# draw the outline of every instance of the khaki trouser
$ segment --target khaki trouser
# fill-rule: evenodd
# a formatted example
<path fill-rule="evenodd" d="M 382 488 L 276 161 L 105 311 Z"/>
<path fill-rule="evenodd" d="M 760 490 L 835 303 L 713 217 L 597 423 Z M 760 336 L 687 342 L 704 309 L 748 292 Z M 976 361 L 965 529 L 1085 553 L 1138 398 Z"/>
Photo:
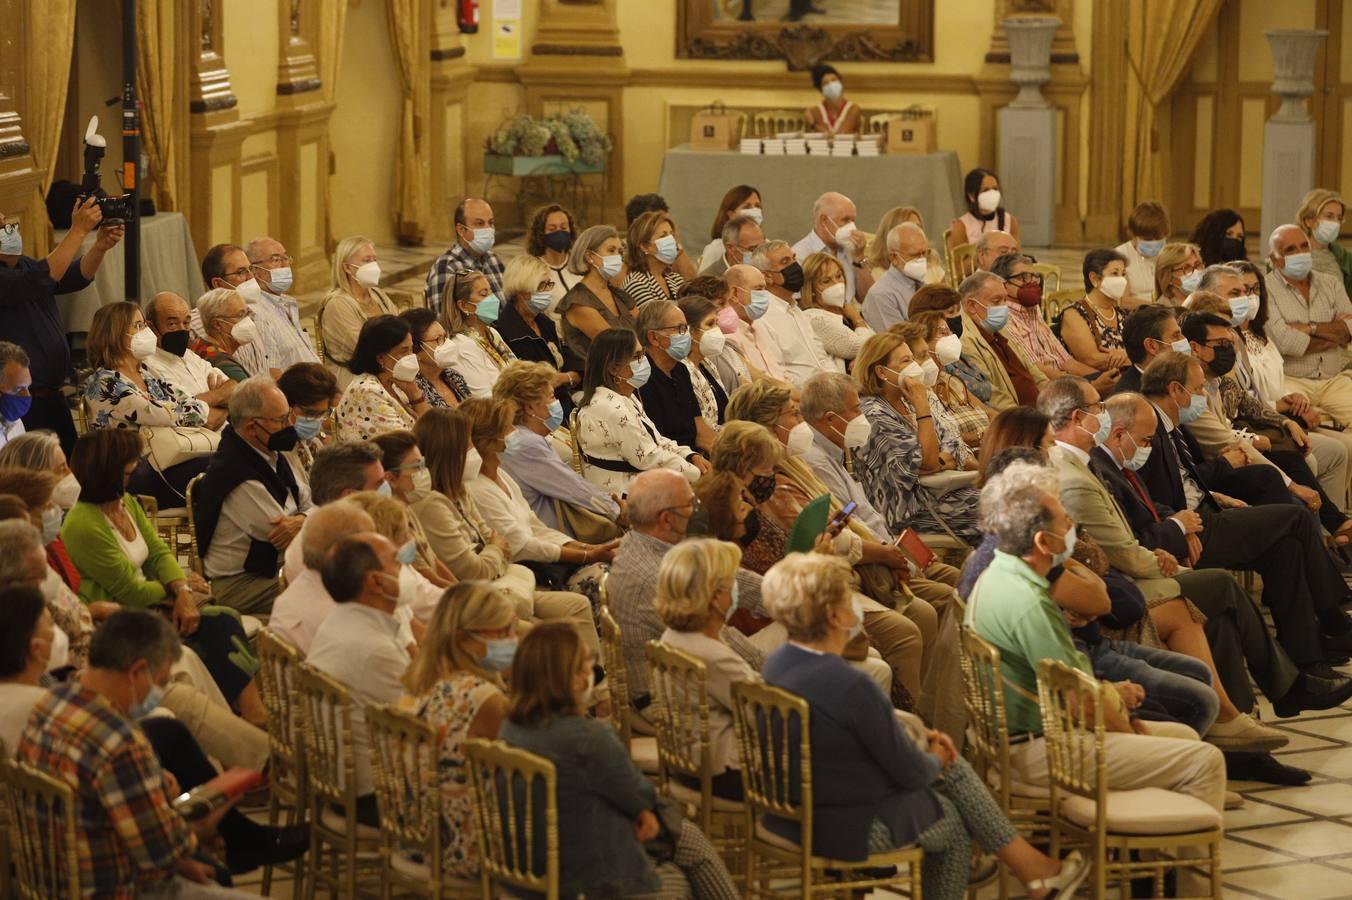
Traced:
<path fill-rule="evenodd" d="M 886 607 L 862 595 L 855 595 L 862 598 L 864 613 L 864 628 L 871 645 L 877 649 L 896 677 L 914 698 L 921 693 L 925 644 L 922 629 L 913 618 Z M 928 609 L 931 624 L 937 629 L 937 622 L 931 608 L 923 600 L 912 600 L 911 606 Z M 923 609 L 916 609 L 917 617 L 924 619 Z"/>
<path fill-rule="evenodd" d="M 1352 426 L 1352 374 L 1344 370 L 1331 378 L 1323 379 L 1301 378 L 1287 375 L 1285 379 L 1285 391 L 1290 392 L 1299 392 L 1305 394 L 1312 404 L 1319 407 L 1338 423 L 1347 426 Z"/>
<path fill-rule="evenodd" d="M 576 592 L 535 590 L 530 617 L 538 621 L 565 621 L 574 625 L 583 643 L 599 662 L 600 656 L 598 632 L 589 600 L 583 595 Z M 608 699 L 610 695 L 609 683 L 604 681 L 596 686 L 594 696 L 597 701 Z"/>
<path fill-rule="evenodd" d="M 229 607 L 242 614 L 254 615 L 265 620 L 271 610 L 274 600 L 280 592 L 280 581 L 276 578 L 266 578 L 250 573 L 242 573 L 237 575 L 214 577 L 211 582 L 213 598 L 211 602 L 216 605 Z"/>
<path fill-rule="evenodd" d="M 1312 450 L 1311 455 L 1317 464 L 1310 467 L 1315 470 L 1325 492 L 1341 510 L 1347 511 L 1349 494 L 1352 489 L 1352 465 L 1348 464 L 1352 456 L 1352 434 L 1323 428 L 1308 432 Z M 1337 483 L 1340 472 L 1343 478 L 1342 484 Z"/>

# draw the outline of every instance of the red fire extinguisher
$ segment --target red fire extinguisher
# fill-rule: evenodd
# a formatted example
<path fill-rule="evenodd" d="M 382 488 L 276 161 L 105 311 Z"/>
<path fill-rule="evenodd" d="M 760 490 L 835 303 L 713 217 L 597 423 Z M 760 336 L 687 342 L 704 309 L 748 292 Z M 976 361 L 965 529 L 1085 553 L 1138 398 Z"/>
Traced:
<path fill-rule="evenodd" d="M 461 33 L 477 33 L 479 29 L 479 5 L 478 0 L 459 0 L 458 22 Z"/>

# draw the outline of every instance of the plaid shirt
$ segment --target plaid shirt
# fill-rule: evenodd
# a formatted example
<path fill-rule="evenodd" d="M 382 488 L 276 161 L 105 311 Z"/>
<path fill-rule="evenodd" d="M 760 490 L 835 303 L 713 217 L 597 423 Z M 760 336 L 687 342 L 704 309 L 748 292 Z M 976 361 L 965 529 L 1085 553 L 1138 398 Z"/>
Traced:
<path fill-rule="evenodd" d="M 478 271 L 486 277 L 492 290 L 503 303 L 507 302 L 503 295 L 503 280 L 504 264 L 491 249 L 481 257 L 476 257 L 457 241 L 433 263 L 427 279 L 426 293 L 427 307 L 439 313 L 446 288 L 450 282 L 452 274 L 457 271 Z"/>
<path fill-rule="evenodd" d="M 82 690 L 79 682 L 72 682 L 47 693 L 35 707 L 19 743 L 18 758 L 46 774 L 68 783 L 74 791 L 78 813 L 76 824 L 82 896 L 127 900 L 171 877 L 176 863 L 196 850 L 196 837 L 184 819 L 170 809 L 160 765 L 142 730 L 97 693 Z M 65 865 L 62 846 L 51 847 L 58 865 Z"/>

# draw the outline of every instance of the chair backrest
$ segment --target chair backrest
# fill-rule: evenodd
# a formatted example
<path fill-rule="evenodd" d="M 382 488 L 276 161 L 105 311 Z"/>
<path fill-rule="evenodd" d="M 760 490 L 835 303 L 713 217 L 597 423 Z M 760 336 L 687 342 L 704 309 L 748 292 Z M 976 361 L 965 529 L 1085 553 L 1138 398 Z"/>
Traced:
<path fill-rule="evenodd" d="M 201 556 L 195 515 L 194 498 L 195 490 L 204 475 L 197 475 L 188 482 L 185 492 L 185 501 L 189 532 L 191 540 L 191 551 L 193 568 L 202 574 L 201 563 Z"/>
<path fill-rule="evenodd" d="M 1095 800 L 1100 810 L 1106 810 L 1107 790 L 1104 707 L 1109 686 L 1086 674 L 1057 660 L 1045 659 L 1039 663 L 1037 680 L 1040 706 L 1052 796 L 1052 809 L 1058 808 L 1057 791 L 1064 791 Z M 1099 816 L 1099 828 L 1104 828 L 1104 817 Z"/>
<path fill-rule="evenodd" d="M 356 761 L 352 753 L 353 737 L 352 717 L 353 707 L 348 690 L 336 680 L 306 664 L 302 663 L 295 668 L 295 689 L 301 702 L 308 791 L 313 798 L 329 803 L 342 804 L 350 816 L 355 813 L 356 793 Z"/>
<path fill-rule="evenodd" d="M 575 408 L 570 412 L 569 423 L 569 443 L 572 453 L 572 466 L 579 476 L 585 477 L 585 462 L 578 438 L 578 424 L 579 410 Z"/>
<path fill-rule="evenodd" d="M 0 756 L 0 800 L 8 812 L 8 827 L 17 877 L 17 897 L 21 900 L 77 900 L 82 896 L 74 793 L 69 785 L 12 758 L 6 753 Z M 5 858 L 0 864 L 8 867 L 11 859 Z"/>
<path fill-rule="evenodd" d="M 1033 263 L 1030 268 L 1043 278 L 1043 294 L 1061 291 L 1061 269 L 1058 265 L 1047 263 Z"/>
<path fill-rule="evenodd" d="M 964 625 L 960 638 L 960 664 L 963 676 L 965 705 L 967 714 L 967 747 L 972 764 L 989 784 L 991 770 L 999 775 L 999 793 L 1003 808 L 1009 809 L 1009 741 L 1006 710 L 1001 677 L 1001 659 L 999 650 Z"/>
<path fill-rule="evenodd" d="M 630 749 L 632 744 L 632 730 L 630 721 L 631 701 L 621 631 L 608 607 L 608 603 L 603 602 L 599 610 L 600 644 L 602 662 L 610 688 L 613 709 L 612 720 L 626 749 Z"/>
<path fill-rule="evenodd" d="M 777 133 L 796 132 L 803 132 L 807 126 L 805 114 L 801 111 L 780 109 L 757 112 L 752 115 L 751 134 L 762 138 L 769 137 L 773 138 Z"/>
<path fill-rule="evenodd" d="M 304 787 L 303 715 L 297 693 L 296 672 L 302 661 L 299 650 L 266 627 L 255 636 L 255 652 L 260 664 L 256 679 L 266 715 L 270 750 L 270 780 L 284 782 L 298 791 Z"/>
<path fill-rule="evenodd" d="M 952 287 L 956 289 L 964 279 L 976 271 L 976 260 L 977 256 L 975 244 L 964 243 L 949 248 L 949 273 Z"/>
<path fill-rule="evenodd" d="M 757 822 L 767 815 L 799 823 L 805 864 L 812 851 L 812 797 L 809 705 L 804 698 L 757 681 L 743 681 L 732 684 L 735 731 L 740 752 L 745 800 L 753 820 Z"/>
<path fill-rule="evenodd" d="M 1083 292 L 1075 290 L 1059 290 L 1050 292 L 1044 291 L 1040 306 L 1041 315 L 1048 326 L 1054 326 L 1057 319 L 1065 309 L 1075 304 L 1084 296 Z"/>
<path fill-rule="evenodd" d="M 315 353 L 321 364 L 324 360 L 323 345 L 318 323 L 316 317 L 307 317 L 300 320 L 301 327 L 308 337 L 311 343 Z"/>
<path fill-rule="evenodd" d="M 559 898 L 559 850 L 556 769 L 551 761 L 499 741 L 469 739 L 463 744 L 477 819 L 484 897 L 496 896 L 491 892 L 492 881 L 501 882 L 526 890 L 543 893 L 548 900 Z M 543 841 L 537 841 L 539 829 L 543 829 Z"/>
<path fill-rule="evenodd" d="M 712 772 L 706 666 L 704 662 L 680 650 L 657 641 L 649 641 L 645 648 L 652 705 L 648 708 L 656 730 L 660 777 L 664 788 L 675 774 L 698 778 L 701 783 L 703 827 L 707 827 L 707 818 L 712 809 Z"/>
<path fill-rule="evenodd" d="M 402 848 L 418 852 L 432 871 L 432 881 L 440 882 L 442 858 L 440 819 L 441 797 L 439 786 L 437 733 L 429 724 L 413 715 L 390 706 L 366 708 L 365 717 L 371 751 L 375 791 L 379 813 L 382 840 L 390 853 Z"/>

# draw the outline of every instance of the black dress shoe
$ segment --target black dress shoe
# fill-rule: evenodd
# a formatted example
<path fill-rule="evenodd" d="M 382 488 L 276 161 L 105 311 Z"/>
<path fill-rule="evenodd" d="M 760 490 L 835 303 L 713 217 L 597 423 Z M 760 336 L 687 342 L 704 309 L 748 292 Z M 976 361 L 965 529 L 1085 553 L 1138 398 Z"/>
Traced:
<path fill-rule="evenodd" d="M 274 865 L 291 861 L 302 855 L 309 849 L 310 841 L 309 824 L 275 827 L 259 826 L 256 836 L 252 840 L 227 842 L 226 860 L 230 871 L 236 874 L 242 874 L 265 865 Z"/>
<path fill-rule="evenodd" d="M 1270 753 L 1224 753 L 1228 779 L 1253 781 L 1286 786 L 1298 786 L 1308 783 L 1312 776 L 1307 771 L 1279 763 Z"/>
<path fill-rule="evenodd" d="M 1340 706 L 1352 697 L 1352 679 L 1346 678 L 1328 679 L 1307 674 L 1298 682 L 1296 687 L 1273 703 L 1274 713 L 1279 718 L 1289 718 L 1307 710 L 1325 710 Z"/>

